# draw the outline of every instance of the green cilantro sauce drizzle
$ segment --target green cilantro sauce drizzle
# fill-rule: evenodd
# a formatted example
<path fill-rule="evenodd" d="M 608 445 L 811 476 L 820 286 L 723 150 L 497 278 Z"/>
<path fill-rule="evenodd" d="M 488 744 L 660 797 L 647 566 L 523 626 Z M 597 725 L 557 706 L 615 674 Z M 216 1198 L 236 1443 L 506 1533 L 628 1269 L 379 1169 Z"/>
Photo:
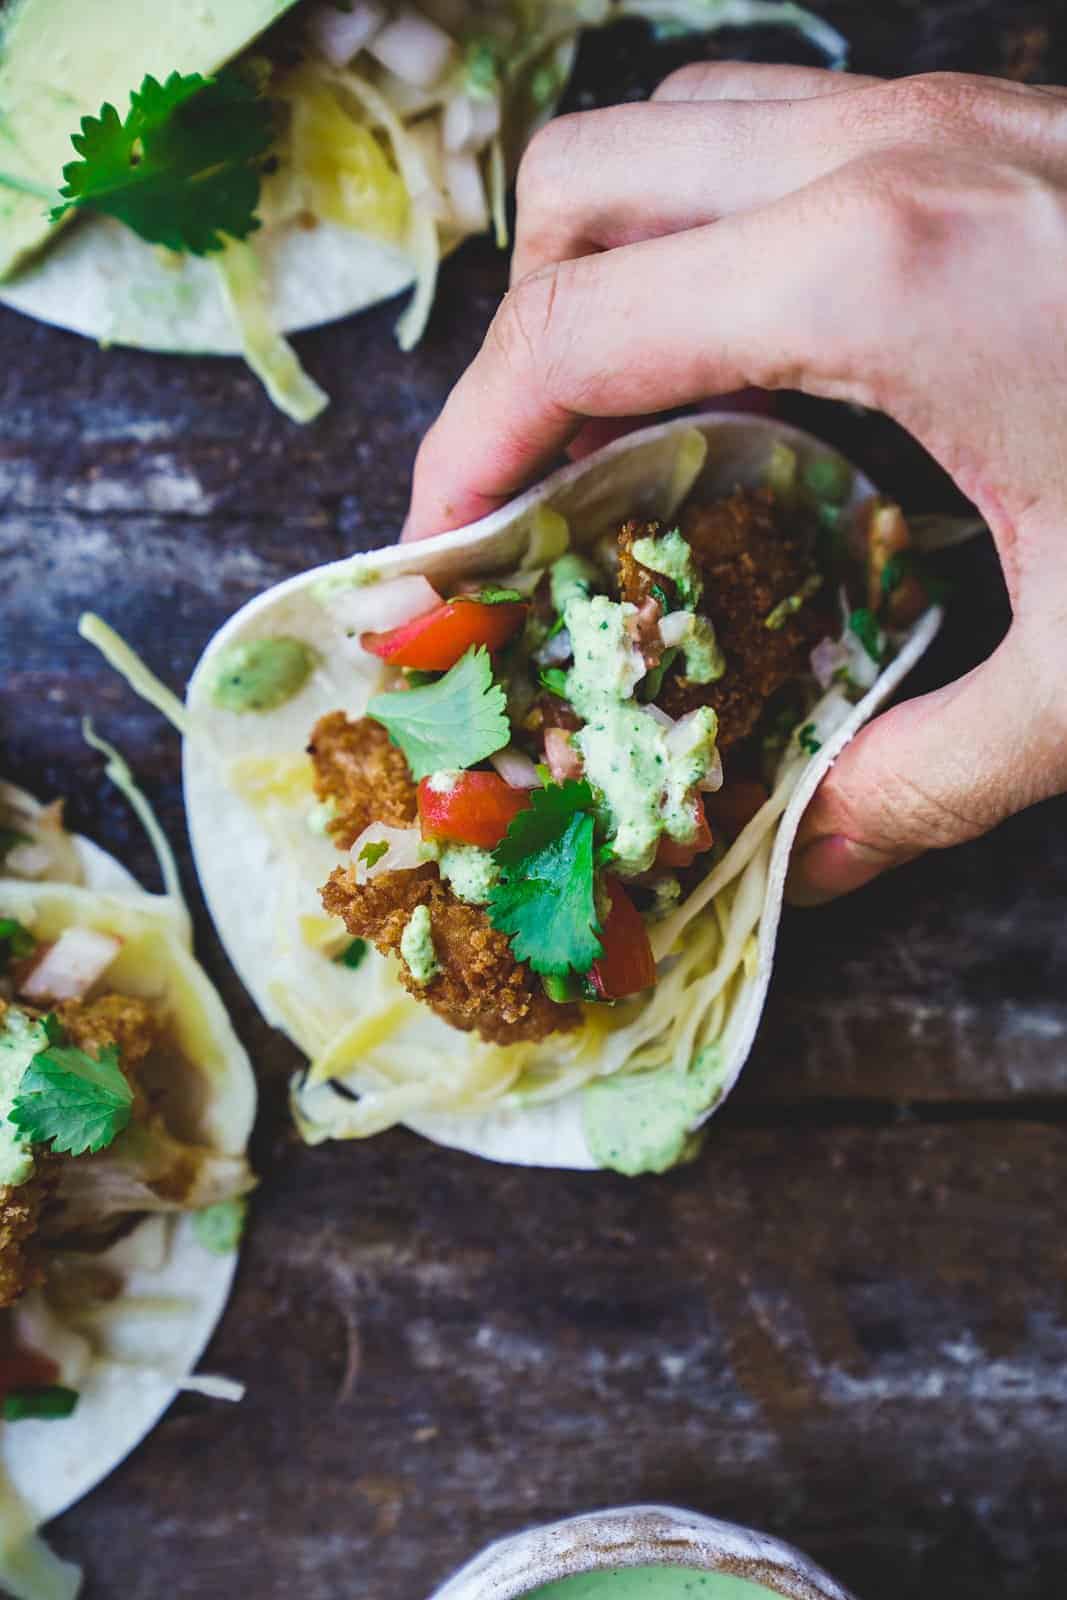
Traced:
<path fill-rule="evenodd" d="M 421 904 L 415 908 L 401 935 L 400 952 L 414 981 L 420 985 L 427 985 L 439 970 L 433 942 L 431 919 L 428 906 Z"/>
<path fill-rule="evenodd" d="M 214 703 L 224 710 L 240 714 L 262 712 L 276 709 L 295 696 L 304 686 L 314 667 L 314 654 L 302 641 L 288 636 L 238 641 L 221 650 L 211 691 Z"/>
<path fill-rule="evenodd" d="M 554 565 L 551 577 L 553 600 L 561 605 L 573 648 L 573 665 L 566 677 L 566 696 L 586 725 L 574 737 L 590 782 L 603 798 L 619 873 L 633 876 L 651 866 L 662 833 L 682 843 L 693 840 L 699 824 L 692 791 L 714 764 L 717 718 L 711 708 L 701 708 L 686 724 L 682 734 L 664 727 L 633 701 L 633 693 L 647 669 L 625 626 L 638 608 L 587 592 L 591 569 L 577 557 L 567 555 Z"/>
<path fill-rule="evenodd" d="M 677 528 L 665 534 L 636 540 L 631 548 L 634 559 L 647 569 L 658 573 L 674 582 L 683 605 L 694 609 L 699 603 L 704 589 L 690 547 Z"/>
<path fill-rule="evenodd" d="M 23 1139 L 15 1126 L 8 1120 L 21 1086 L 24 1076 L 34 1057 L 48 1045 L 48 1037 L 42 1024 L 33 1021 L 14 1008 L 8 1008 L 0 1032 L 0 1185 L 17 1187 L 28 1181 L 35 1171 L 35 1164 L 29 1142 Z"/>
<path fill-rule="evenodd" d="M 575 1575 L 537 1588 L 526 1600 L 780 1600 L 773 1592 L 748 1580 L 724 1573 L 703 1573 L 689 1568 L 653 1566 L 640 1566 Z"/>

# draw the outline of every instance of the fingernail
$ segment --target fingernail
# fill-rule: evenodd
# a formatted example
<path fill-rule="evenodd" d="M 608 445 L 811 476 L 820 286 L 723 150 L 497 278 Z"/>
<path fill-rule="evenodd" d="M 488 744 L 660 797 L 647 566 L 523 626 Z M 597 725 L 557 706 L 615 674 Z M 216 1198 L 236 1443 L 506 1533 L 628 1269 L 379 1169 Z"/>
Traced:
<path fill-rule="evenodd" d="M 786 886 L 786 897 L 790 904 L 800 907 L 816 906 L 861 888 L 898 862 L 898 858 L 889 853 L 853 840 L 843 835 L 828 835 L 813 841 L 802 849 L 792 862 Z"/>

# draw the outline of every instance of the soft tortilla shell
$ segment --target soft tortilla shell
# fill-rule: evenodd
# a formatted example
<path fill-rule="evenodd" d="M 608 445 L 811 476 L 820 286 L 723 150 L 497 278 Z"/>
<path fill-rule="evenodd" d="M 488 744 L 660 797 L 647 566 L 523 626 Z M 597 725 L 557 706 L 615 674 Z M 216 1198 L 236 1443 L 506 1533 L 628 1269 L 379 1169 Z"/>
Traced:
<path fill-rule="evenodd" d="M 780 440 L 796 449 L 802 462 L 835 453 L 805 433 L 766 419 L 717 413 L 669 421 L 623 438 L 553 476 L 500 510 L 470 526 L 417 544 L 395 546 L 307 572 L 276 586 L 243 607 L 209 643 L 188 687 L 192 731 L 183 751 L 186 806 L 197 867 L 212 916 L 236 968 L 268 1021 L 285 1029 L 304 1052 L 314 1054 L 315 1040 L 287 1024 L 268 990 L 279 905 L 272 896 L 283 870 L 278 851 L 253 811 L 236 796 L 227 779 L 227 767 L 257 743 L 263 751 L 302 751 L 316 717 L 338 707 L 360 716 L 374 682 L 367 666 L 327 661 L 296 697 L 267 718 L 233 716 L 214 707 L 209 691 L 220 652 L 238 640 L 287 633 L 313 641 L 321 636 L 325 616 L 313 593 L 318 586 L 366 570 L 385 578 L 419 571 L 443 589 L 459 578 L 514 570 L 526 552 L 541 508 L 549 506 L 568 518 L 575 541 L 590 543 L 629 516 L 669 514 L 675 506 L 679 445 L 689 430 L 699 429 L 710 447 L 696 485 L 713 495 L 731 492 L 738 484 L 760 483 L 772 443 Z M 917 624 L 896 659 L 810 765 L 777 830 L 760 930 L 758 967 L 736 1000 L 732 1047 L 723 1065 L 724 1099 L 749 1054 L 769 983 L 789 852 L 806 801 L 845 744 L 895 690 L 936 634 L 941 613 L 932 610 Z M 410 1127 L 441 1143 L 495 1160 L 519 1164 L 584 1169 L 596 1168 L 583 1132 L 580 1093 L 537 1107 L 475 1115 L 422 1115 L 408 1119 Z M 293 977 L 311 1006 L 358 1008 L 357 976 L 293 947 Z M 308 909 L 314 909 L 314 890 L 339 859 L 328 839 L 307 842 L 309 870 L 319 874 L 309 889 Z M 875 491 L 857 470 L 852 501 L 856 505 Z M 426 1026 L 456 1036 L 428 1014 Z M 256 885 L 255 909 L 249 903 L 249 885 Z M 448 1048 L 439 1032 L 434 1044 Z"/>

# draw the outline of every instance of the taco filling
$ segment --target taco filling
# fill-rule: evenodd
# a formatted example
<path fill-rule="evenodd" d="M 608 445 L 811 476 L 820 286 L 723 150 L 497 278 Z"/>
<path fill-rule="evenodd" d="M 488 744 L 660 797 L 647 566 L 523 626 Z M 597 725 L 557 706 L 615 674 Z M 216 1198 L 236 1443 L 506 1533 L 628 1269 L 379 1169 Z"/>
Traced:
<path fill-rule="evenodd" d="M 530 585 L 525 573 L 448 598 L 419 592 L 415 614 L 390 630 L 362 633 L 361 645 L 385 663 L 386 688 L 357 720 L 337 710 L 318 719 L 308 745 L 323 828 L 347 858 L 322 886 L 322 905 L 349 933 L 391 957 L 403 988 L 454 1026 L 508 1046 L 580 1029 L 590 1006 L 611 1006 L 656 988 L 655 930 L 684 902 L 750 820 L 767 805 L 789 746 L 812 754 L 819 741 L 804 720 L 827 686 L 866 687 L 877 664 L 886 640 L 873 612 L 866 649 L 850 627 L 841 642 L 835 574 L 821 563 L 817 499 L 764 487 L 712 501 L 690 498 L 672 522 L 631 520 L 587 556 L 565 551 Z M 821 686 L 810 660 L 815 648 L 836 658 Z M 903 525 L 895 508 L 871 507 L 871 517 Z"/>
<path fill-rule="evenodd" d="M 185 1045 L 162 1001 L 126 992 L 111 971 L 122 955 L 123 938 L 95 927 L 73 924 L 47 940 L 15 916 L 0 916 L 0 1416 L 7 1420 L 67 1414 L 77 1401 L 76 1391 L 55 1388 L 60 1369 L 49 1350 L 26 1350 L 11 1314 L 33 1289 L 62 1306 L 80 1284 L 79 1299 L 106 1301 L 119 1295 L 121 1283 L 109 1269 L 92 1265 L 150 1214 L 203 1210 L 235 1201 L 253 1186 L 245 1158 L 208 1148 L 197 1140 L 196 1065 L 185 1059 Z M 32 917 L 32 897 L 17 906 L 21 916 Z"/>

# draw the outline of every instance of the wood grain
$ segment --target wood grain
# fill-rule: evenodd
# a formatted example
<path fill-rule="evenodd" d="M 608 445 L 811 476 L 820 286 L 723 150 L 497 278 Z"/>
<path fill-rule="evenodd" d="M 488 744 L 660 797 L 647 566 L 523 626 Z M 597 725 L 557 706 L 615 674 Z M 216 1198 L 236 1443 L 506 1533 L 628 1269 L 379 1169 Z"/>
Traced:
<path fill-rule="evenodd" d="M 283 1100 L 295 1054 L 256 1017 L 200 914 L 198 944 L 262 1072 L 263 1106 L 254 1152 L 264 1179 L 237 1291 L 207 1365 L 249 1382 L 241 1408 L 184 1398 L 132 1460 L 55 1530 L 60 1547 L 88 1563 L 90 1600 L 213 1597 L 416 1600 L 485 1540 L 524 1523 L 628 1498 L 664 1498 L 760 1525 L 798 1541 L 869 1600 L 1059 1600 L 1067 1551 L 1067 1325 L 1063 1173 L 1067 1148 L 1067 803 L 1059 800 L 1013 820 L 986 839 L 907 869 L 842 905 L 787 918 L 765 1023 L 744 1080 L 693 1168 L 650 1182 L 505 1171 L 393 1134 L 369 1146 L 304 1150 L 290 1133 Z M 111 351 L 0 312 L 0 741 L 3 770 L 45 795 L 68 794 L 71 819 L 154 882 L 149 848 L 78 732 L 84 713 L 130 757 L 177 844 L 188 876 L 175 738 L 73 632 L 83 607 L 101 610 L 177 689 L 217 625 L 248 597 L 293 571 L 396 536 L 416 445 L 483 333 L 507 275 L 493 249 L 475 242 L 447 265 L 429 336 L 413 357 L 400 357 L 390 336 L 397 305 L 299 339 L 302 358 L 335 399 L 319 423 L 300 431 L 273 412 L 241 364 Z M 829 0 L 820 9 L 851 38 L 856 68 L 885 73 L 947 68 L 1067 81 L 1067 21 L 1052 0 Z M 836 441 L 909 506 L 953 508 L 956 495 L 932 462 L 885 419 L 794 401 L 789 414 Z M 910 687 L 941 684 L 986 655 L 1007 624 L 1004 590 L 988 545 L 945 558 L 955 591 L 946 631 Z M 586 42 L 572 107 L 639 95 L 682 57 L 630 28 Z M 736 33 L 711 42 L 715 52 L 800 60 L 789 35 Z"/>

